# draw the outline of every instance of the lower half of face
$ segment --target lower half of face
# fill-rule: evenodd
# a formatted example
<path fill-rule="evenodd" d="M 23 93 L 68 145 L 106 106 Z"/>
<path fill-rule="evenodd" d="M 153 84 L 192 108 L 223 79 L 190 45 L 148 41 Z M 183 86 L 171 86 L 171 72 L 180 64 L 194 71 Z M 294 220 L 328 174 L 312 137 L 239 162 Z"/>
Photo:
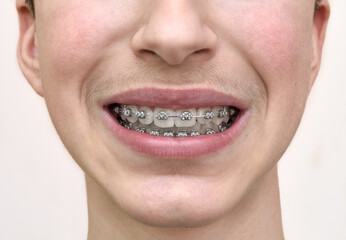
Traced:
<path fill-rule="evenodd" d="M 221 217 L 235 207 L 254 184 L 276 164 L 292 139 L 301 118 L 310 86 L 312 2 L 283 0 L 241 1 L 163 1 L 158 4 L 153 1 L 84 1 L 82 9 L 77 0 L 54 1 L 49 7 L 42 1 L 37 3 L 37 40 L 45 99 L 52 119 L 62 140 L 73 157 L 89 176 L 102 187 L 116 205 L 135 218 L 152 225 L 165 226 L 197 226 Z M 61 9 L 54 12 L 50 9 Z"/>

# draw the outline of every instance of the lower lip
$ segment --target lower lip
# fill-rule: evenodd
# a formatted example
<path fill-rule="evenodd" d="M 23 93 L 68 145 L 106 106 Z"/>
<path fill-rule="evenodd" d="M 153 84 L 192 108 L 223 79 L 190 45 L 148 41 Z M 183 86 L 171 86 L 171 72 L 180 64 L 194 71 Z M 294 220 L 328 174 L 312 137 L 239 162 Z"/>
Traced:
<path fill-rule="evenodd" d="M 104 117 L 107 125 L 116 138 L 125 145 L 134 151 L 155 157 L 178 158 L 194 158 L 218 152 L 227 146 L 233 143 L 240 134 L 245 125 L 248 118 L 247 112 L 242 112 L 230 128 L 221 133 L 206 135 L 202 135 L 195 137 L 184 137 L 180 138 L 174 137 L 153 136 L 149 134 L 140 133 L 133 130 L 129 130 L 120 125 L 120 124 L 106 109 L 104 112 Z"/>

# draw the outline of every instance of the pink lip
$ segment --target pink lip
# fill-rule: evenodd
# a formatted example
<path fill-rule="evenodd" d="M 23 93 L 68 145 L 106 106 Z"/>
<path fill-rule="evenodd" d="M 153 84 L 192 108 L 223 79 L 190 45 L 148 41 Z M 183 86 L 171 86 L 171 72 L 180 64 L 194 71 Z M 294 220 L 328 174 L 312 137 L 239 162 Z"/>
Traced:
<path fill-rule="evenodd" d="M 233 96 L 218 92 L 214 90 L 202 89 L 177 90 L 167 89 L 144 88 L 146 89 L 131 90 L 114 96 L 106 100 L 102 105 L 105 106 L 114 103 L 121 103 L 129 105 L 135 105 L 153 107 L 158 107 L 174 109 L 181 109 L 193 107 L 224 106 L 232 106 L 236 107 L 241 110 L 247 108 L 247 105 L 244 100 L 241 101 Z"/>
<path fill-rule="evenodd" d="M 153 156 L 154 157 L 181 158 L 194 158 L 214 153 L 220 150 L 234 141 L 239 136 L 247 121 L 249 115 L 247 109 L 246 103 L 234 97 L 216 91 L 201 89 L 184 90 L 158 89 L 149 88 L 145 89 L 132 90 L 109 98 L 103 105 L 104 111 L 104 118 L 107 125 L 118 140 L 134 151 Z M 143 106 L 152 106 L 174 109 L 180 109 L 194 107 L 217 106 L 234 106 L 241 110 L 240 114 L 237 118 L 232 127 L 224 132 L 220 133 L 195 137 L 175 138 L 153 136 L 126 129 L 118 123 L 105 107 L 113 103 L 122 103 Z"/>

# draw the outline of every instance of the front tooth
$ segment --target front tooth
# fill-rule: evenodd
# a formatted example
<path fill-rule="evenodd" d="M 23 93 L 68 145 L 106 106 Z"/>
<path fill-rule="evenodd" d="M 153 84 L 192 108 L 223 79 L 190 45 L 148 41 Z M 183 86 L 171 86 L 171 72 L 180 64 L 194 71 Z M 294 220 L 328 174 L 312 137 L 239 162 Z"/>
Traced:
<path fill-rule="evenodd" d="M 213 119 L 212 120 L 213 123 L 217 125 L 221 124 L 223 122 L 227 122 L 229 119 L 229 113 L 227 109 L 227 108 L 219 106 L 215 107 L 212 110 L 215 115 Z"/>
<path fill-rule="evenodd" d="M 130 105 L 126 107 L 128 108 L 127 109 L 131 110 L 131 112 L 130 116 L 126 116 L 128 117 L 126 118 L 129 122 L 134 123 L 138 120 L 138 118 L 135 113 L 138 111 L 137 107 L 134 105 Z"/>
<path fill-rule="evenodd" d="M 190 127 L 196 124 L 196 109 L 192 108 L 191 109 L 179 110 L 178 109 L 175 113 L 177 117 L 174 119 L 174 123 L 176 127 Z"/>
<path fill-rule="evenodd" d="M 174 126 L 174 119 L 175 118 L 171 117 L 175 115 L 175 112 L 173 110 L 160 108 L 155 108 L 154 113 L 154 123 L 157 127 L 164 128 L 170 128 Z"/>
<path fill-rule="evenodd" d="M 210 107 L 205 107 L 207 108 L 199 108 L 199 109 L 197 113 L 198 116 L 197 121 L 202 124 L 207 124 L 211 122 L 215 114 L 212 111 Z"/>
<path fill-rule="evenodd" d="M 151 124 L 153 121 L 153 114 L 152 110 L 148 107 L 140 107 L 139 111 L 143 111 L 145 113 L 145 117 L 143 118 L 139 118 L 139 122 L 142 124 L 147 125 Z"/>

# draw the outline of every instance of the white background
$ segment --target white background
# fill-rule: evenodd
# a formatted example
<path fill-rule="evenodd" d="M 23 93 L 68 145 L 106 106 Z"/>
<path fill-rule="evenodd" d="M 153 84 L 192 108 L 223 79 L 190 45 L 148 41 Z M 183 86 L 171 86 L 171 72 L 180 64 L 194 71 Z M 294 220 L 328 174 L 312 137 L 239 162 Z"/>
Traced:
<path fill-rule="evenodd" d="M 2 0 L 0 12 L 0 179 L 0 240 L 69 240 L 86 239 L 87 227 L 87 217 L 86 196 L 83 173 L 70 157 L 60 141 L 51 123 L 43 100 L 35 94 L 19 71 L 16 59 L 16 45 L 18 34 L 18 24 L 13 0 Z M 346 90 L 346 0 L 331 0 L 332 11 L 321 71 L 310 97 L 302 123 L 293 142 L 280 163 L 280 179 L 284 226 L 287 240 L 346 240 L 346 98 L 345 94 Z"/>

